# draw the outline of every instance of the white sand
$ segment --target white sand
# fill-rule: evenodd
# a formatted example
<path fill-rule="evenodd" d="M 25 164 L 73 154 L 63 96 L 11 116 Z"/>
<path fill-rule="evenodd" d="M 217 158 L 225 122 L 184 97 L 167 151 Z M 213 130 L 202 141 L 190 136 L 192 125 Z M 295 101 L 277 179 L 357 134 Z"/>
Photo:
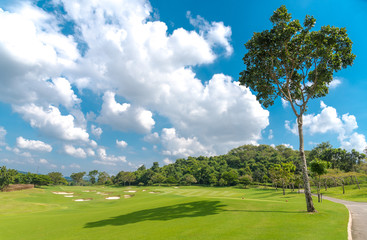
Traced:
<path fill-rule="evenodd" d="M 176 189 L 180 187 L 174 187 Z"/>
<path fill-rule="evenodd" d="M 66 195 L 75 194 L 72 192 L 52 192 L 53 194 Z"/>
<path fill-rule="evenodd" d="M 124 195 L 124 198 L 131 198 L 133 196 L 129 195 Z"/>
<path fill-rule="evenodd" d="M 147 190 L 144 190 L 146 189 L 142 190 L 144 192 Z"/>
<path fill-rule="evenodd" d="M 104 199 L 111 200 L 115 200 L 120 199 L 120 196 L 110 196 L 112 197 L 107 197 Z"/>
<path fill-rule="evenodd" d="M 90 201 L 93 199 L 89 198 L 87 199 L 78 199 L 72 200 L 77 202 L 86 201 Z"/>
<path fill-rule="evenodd" d="M 64 195 L 64 197 L 74 197 L 74 195 Z"/>
<path fill-rule="evenodd" d="M 130 190 L 128 191 L 123 191 L 125 192 L 129 192 L 133 193 L 138 192 L 134 190 Z"/>

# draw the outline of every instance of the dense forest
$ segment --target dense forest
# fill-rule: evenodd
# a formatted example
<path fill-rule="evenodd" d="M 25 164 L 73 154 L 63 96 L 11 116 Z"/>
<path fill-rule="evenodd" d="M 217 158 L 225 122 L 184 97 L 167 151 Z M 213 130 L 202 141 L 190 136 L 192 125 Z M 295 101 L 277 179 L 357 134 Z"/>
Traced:
<path fill-rule="evenodd" d="M 245 187 L 250 184 L 271 184 L 284 187 L 291 185 L 302 186 L 301 171 L 301 164 L 298 151 L 281 145 L 274 147 L 266 145 L 245 145 L 234 149 L 223 155 L 207 157 L 203 156 L 177 159 L 174 163 L 160 167 L 157 161 L 149 168 L 143 165 L 133 172 L 121 171 L 114 176 L 110 176 L 105 172 L 95 170 L 88 172 L 79 172 L 71 174 L 69 183 L 59 172 L 52 172 L 46 175 L 27 173 L 21 173 L 3 166 L 0 173 L 0 190 L 10 184 L 35 184 L 36 186 L 53 184 L 88 185 L 98 184 L 131 185 L 176 184 L 188 185 L 195 184 L 217 186 L 232 186 L 237 185 Z M 349 152 L 343 149 L 333 147 L 328 143 L 321 143 L 310 151 L 306 151 L 307 160 L 311 168 L 311 175 L 320 182 L 323 174 L 323 181 L 327 184 L 326 178 L 335 183 L 337 179 L 342 179 L 343 185 L 345 177 L 360 176 L 367 173 L 366 155 L 353 150 Z"/>

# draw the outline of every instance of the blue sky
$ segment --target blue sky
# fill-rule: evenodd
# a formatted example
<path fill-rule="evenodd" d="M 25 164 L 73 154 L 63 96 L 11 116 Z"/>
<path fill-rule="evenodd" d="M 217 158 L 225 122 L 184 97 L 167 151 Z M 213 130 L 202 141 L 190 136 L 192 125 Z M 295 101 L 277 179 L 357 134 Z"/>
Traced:
<path fill-rule="evenodd" d="M 329 141 L 333 146 L 362 151 L 366 147 L 367 123 L 366 99 L 367 83 L 364 70 L 367 65 L 366 27 L 367 17 L 367 1 L 358 0 L 346 1 L 209 1 L 170 1 L 166 0 L 138 1 L 109 0 L 93 2 L 85 0 L 71 1 L 62 0 L 30 1 L 0 1 L 0 82 L 0 165 L 25 171 L 45 173 L 57 170 L 67 175 L 73 172 L 97 169 L 114 175 L 119 171 L 135 170 L 139 165 L 144 164 L 149 167 L 157 160 L 162 166 L 182 157 L 223 154 L 235 147 L 245 144 L 283 144 L 298 149 L 298 138 L 295 126 L 295 118 L 289 106 L 278 99 L 271 108 L 263 109 L 249 89 L 238 86 L 237 80 L 240 72 L 244 69 L 242 58 L 246 51 L 244 45 L 254 33 L 271 28 L 270 16 L 280 5 L 285 4 L 293 17 L 302 21 L 306 14 L 312 15 L 317 19 L 316 30 L 324 25 L 346 27 L 353 44 L 353 51 L 357 56 L 354 65 L 335 74 L 328 96 L 311 101 L 304 121 L 305 148 L 310 150 L 318 143 Z"/>

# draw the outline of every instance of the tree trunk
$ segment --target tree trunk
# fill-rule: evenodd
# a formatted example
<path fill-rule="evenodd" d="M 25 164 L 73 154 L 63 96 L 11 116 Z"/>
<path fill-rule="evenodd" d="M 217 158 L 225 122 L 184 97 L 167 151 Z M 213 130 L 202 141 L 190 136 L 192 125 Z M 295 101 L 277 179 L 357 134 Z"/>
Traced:
<path fill-rule="evenodd" d="M 301 191 L 301 184 L 299 182 L 298 187 L 298 193 L 302 192 Z"/>
<path fill-rule="evenodd" d="M 311 192 L 309 180 L 308 175 L 306 157 L 305 158 L 304 147 L 303 128 L 303 116 L 302 114 L 297 117 L 298 128 L 299 134 L 299 140 L 300 144 L 299 148 L 301 161 L 303 166 L 302 167 L 303 178 L 304 184 L 304 190 L 306 203 L 308 212 L 314 212 L 316 211 L 314 207 Z"/>
<path fill-rule="evenodd" d="M 324 181 L 325 191 L 327 191 L 327 186 L 328 188 L 327 183 L 327 179 L 325 177 Z"/>
<path fill-rule="evenodd" d="M 283 195 L 285 195 L 285 185 L 284 181 L 282 181 L 282 185 Z"/>
<path fill-rule="evenodd" d="M 337 187 L 337 183 L 336 178 L 333 178 L 334 182 L 334 186 Z"/>
<path fill-rule="evenodd" d="M 360 189 L 359 183 L 357 177 L 358 176 L 354 176 L 355 178 L 356 184 L 357 182 L 358 189 Z"/>
<path fill-rule="evenodd" d="M 319 180 L 317 186 L 318 198 L 318 202 L 320 202 L 320 197 L 321 199 L 320 194 L 321 183 L 320 174 L 319 176 Z"/>
<path fill-rule="evenodd" d="M 343 194 L 345 194 L 344 181 L 344 179 L 341 179 L 343 191 Z"/>

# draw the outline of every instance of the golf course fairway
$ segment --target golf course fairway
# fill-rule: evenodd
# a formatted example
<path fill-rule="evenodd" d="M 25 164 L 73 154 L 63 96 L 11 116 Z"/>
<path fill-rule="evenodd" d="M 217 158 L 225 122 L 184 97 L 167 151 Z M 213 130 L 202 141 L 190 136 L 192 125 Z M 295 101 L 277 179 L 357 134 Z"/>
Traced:
<path fill-rule="evenodd" d="M 0 192 L 0 240 L 33 239 L 106 239 L 135 239 L 193 239 L 197 240 L 204 239 L 306 239 L 347 239 L 348 210 L 342 205 L 327 201 L 320 203 L 314 200 L 315 206 L 318 212 L 313 214 L 307 213 L 304 195 L 288 192 L 284 197 L 281 190 L 253 188 L 249 189 L 198 187 L 94 187 L 57 186 L 10 192 Z"/>

